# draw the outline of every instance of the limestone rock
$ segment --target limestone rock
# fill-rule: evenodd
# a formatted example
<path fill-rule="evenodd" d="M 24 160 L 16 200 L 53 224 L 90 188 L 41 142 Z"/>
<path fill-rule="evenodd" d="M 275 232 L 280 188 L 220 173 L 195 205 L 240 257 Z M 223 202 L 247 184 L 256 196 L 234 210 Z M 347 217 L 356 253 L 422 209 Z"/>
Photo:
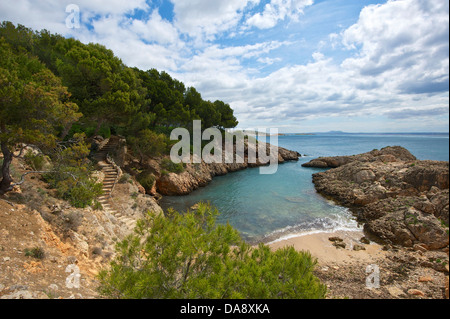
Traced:
<path fill-rule="evenodd" d="M 410 289 L 409 291 L 408 289 L 408 294 L 410 295 L 424 297 L 425 295 L 425 293 L 417 289 Z"/>
<path fill-rule="evenodd" d="M 367 249 L 363 246 L 358 244 L 356 244 L 353 246 L 353 250 L 356 251 L 366 250 Z"/>
<path fill-rule="evenodd" d="M 390 295 L 396 298 L 398 298 L 402 295 L 404 295 L 404 294 L 403 290 L 397 287 L 393 286 L 389 287 L 387 289 Z"/>
<path fill-rule="evenodd" d="M 169 172 L 164 174 L 161 173 L 162 171 L 155 162 L 152 162 L 153 170 L 158 177 L 156 184 L 156 189 L 160 194 L 169 196 L 186 195 L 199 188 L 208 185 L 215 176 L 220 176 L 251 167 L 263 166 L 267 164 L 260 163 L 257 157 L 257 163 L 248 163 L 248 158 L 237 158 L 228 161 L 231 163 L 206 163 L 202 160 L 201 163 L 186 164 L 184 172 L 178 174 Z M 283 163 L 287 161 L 295 161 L 301 156 L 298 152 L 292 151 L 279 147 L 277 157 L 272 160 L 278 163 Z M 251 146 L 246 145 L 244 150 L 247 155 Z M 226 158 L 225 149 L 224 151 L 223 158 Z M 267 143 L 267 150 L 271 146 Z"/>
<path fill-rule="evenodd" d="M 358 221 L 365 223 L 363 228 L 370 233 L 390 243 L 410 247 L 422 243 L 427 250 L 436 250 L 448 246 L 449 192 L 449 163 L 436 161 L 419 161 L 404 148 L 396 146 L 353 156 L 341 156 L 326 158 L 318 158 L 304 165 L 308 167 L 325 167 L 324 162 L 330 170 L 313 174 L 313 182 L 317 191 L 326 197 L 330 197 L 342 205 L 349 207 L 358 213 Z"/>

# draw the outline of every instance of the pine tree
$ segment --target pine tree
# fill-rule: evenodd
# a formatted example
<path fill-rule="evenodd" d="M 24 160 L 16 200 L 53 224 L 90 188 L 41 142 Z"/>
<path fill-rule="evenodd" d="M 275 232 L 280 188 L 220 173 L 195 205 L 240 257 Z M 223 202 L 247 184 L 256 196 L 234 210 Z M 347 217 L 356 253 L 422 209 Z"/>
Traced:
<path fill-rule="evenodd" d="M 134 298 L 169 299 L 231 299 L 244 298 L 248 299 L 303 298 L 319 299 L 325 297 L 326 287 L 312 274 L 317 261 L 307 252 L 298 252 L 292 247 L 278 250 L 274 252 L 268 247 L 262 244 L 257 247 L 252 247 L 243 241 L 236 230 L 229 225 L 216 225 L 217 210 L 206 204 L 200 204 L 197 210 L 181 214 L 171 210 L 166 217 L 149 213 L 145 219 L 139 221 L 135 233 L 117 245 L 117 255 L 110 268 L 102 271 L 99 276 L 101 284 L 100 291 L 105 297 L 130 299 Z"/>

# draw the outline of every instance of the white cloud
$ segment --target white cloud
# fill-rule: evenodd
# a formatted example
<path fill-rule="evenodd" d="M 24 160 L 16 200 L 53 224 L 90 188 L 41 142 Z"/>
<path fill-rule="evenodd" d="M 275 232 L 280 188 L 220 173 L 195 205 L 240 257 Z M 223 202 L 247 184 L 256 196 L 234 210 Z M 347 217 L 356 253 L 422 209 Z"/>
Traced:
<path fill-rule="evenodd" d="M 100 0 L 77 0 L 72 2 L 79 6 L 81 11 L 87 14 L 90 12 L 103 15 L 122 15 L 126 13 L 134 12 L 136 10 L 148 10 L 149 7 L 145 0 L 110 0 L 106 1 Z"/>
<path fill-rule="evenodd" d="M 274 27 L 280 20 L 284 20 L 288 18 L 295 21 L 299 19 L 300 15 L 303 14 L 303 10 L 304 8 L 313 4 L 313 0 L 271 0 L 271 2 L 266 5 L 263 12 L 255 14 L 247 20 L 247 25 L 256 27 L 260 29 L 266 29 Z"/>
<path fill-rule="evenodd" d="M 157 10 L 154 10 L 147 21 L 138 20 L 134 19 L 131 22 L 130 30 L 137 34 L 141 38 L 146 41 L 151 42 L 156 42 L 162 44 L 173 44 L 179 41 L 179 35 L 177 29 L 170 23 L 162 19 Z"/>
<path fill-rule="evenodd" d="M 341 117 L 358 117 L 362 119 L 384 115 L 392 120 L 413 119 L 429 114 L 429 118 L 448 116 L 448 5 L 444 1 L 436 0 L 425 5 L 420 0 L 406 0 L 402 1 L 388 1 L 386 4 L 366 7 L 362 11 L 358 21 L 339 36 L 335 34 L 329 37 L 330 42 L 336 46 L 340 36 L 342 45 L 353 49 L 347 52 L 352 55 L 339 64 L 329 57 L 320 52 L 314 52 L 310 64 L 285 66 L 264 77 L 260 77 L 251 70 L 243 68 L 241 62 L 236 58 L 237 52 L 226 56 L 218 54 L 216 60 L 208 60 L 202 55 L 192 59 L 193 65 L 200 63 L 194 72 L 179 76 L 196 87 L 208 98 L 216 98 L 226 100 L 235 108 L 239 119 L 244 127 L 258 119 L 282 124 L 288 121 L 313 120 L 318 118 Z M 276 57 L 272 56 L 266 60 L 264 56 L 256 55 L 260 62 L 269 62 Z M 231 48 L 225 48 L 221 53 L 232 52 Z"/>
<path fill-rule="evenodd" d="M 263 64 L 271 65 L 277 62 L 279 62 L 283 60 L 280 58 L 272 58 L 266 57 L 264 58 L 258 58 L 258 60 L 257 61 Z"/>
<path fill-rule="evenodd" d="M 177 62 L 181 59 L 180 54 L 183 49 L 183 43 L 178 37 L 176 30 L 170 27 L 167 21 L 162 20 L 158 13 L 153 12 L 147 21 L 140 21 L 117 16 L 109 16 L 92 21 L 93 32 L 88 34 L 83 32 L 78 35 L 79 39 L 84 42 L 96 42 L 101 43 L 110 49 L 123 60 L 125 64 L 134 67 L 138 67 L 145 70 L 152 68 L 156 68 L 160 70 L 177 70 Z"/>
<path fill-rule="evenodd" d="M 99 42 L 111 49 L 128 65 L 144 69 L 155 68 L 166 71 L 189 86 L 195 86 L 204 98 L 212 100 L 221 99 L 232 106 L 244 127 L 254 122 L 280 126 L 305 120 L 355 118 L 363 122 L 370 117 L 384 116 L 392 121 L 402 121 L 402 129 L 409 123 L 420 123 L 417 119 L 426 117 L 430 126 L 447 121 L 435 119 L 448 115 L 449 49 L 449 6 L 446 0 L 398 0 L 365 7 L 354 24 L 340 33 L 335 32 L 320 39 L 308 63 L 296 62 L 276 50 L 286 46 L 293 50 L 293 42 L 283 42 L 258 30 L 273 27 L 281 21 L 300 19 L 304 9 L 313 4 L 313 0 L 272 0 L 258 13 L 254 12 L 260 0 L 192 0 L 170 0 L 174 5 L 174 21 L 163 20 L 157 9 L 151 10 L 145 0 L 113 1 L 78 0 L 84 21 L 89 21 L 90 29 L 68 30 L 65 26 L 65 4 L 55 0 L 38 1 L 17 0 L 0 2 L 0 20 L 10 20 L 38 30 L 43 28 L 66 35 L 72 35 L 84 42 Z M 139 18 L 129 18 L 135 10 L 140 10 Z M 339 53 L 339 62 L 333 59 L 332 50 Z M 261 74 L 260 66 L 275 72 Z M 294 31 L 293 37 L 285 37 L 294 41 L 298 31 Z M 219 40 L 228 35 L 227 43 Z"/>
<path fill-rule="evenodd" d="M 214 1 L 208 0 L 169 0 L 174 4 L 175 22 L 176 27 L 182 32 L 199 39 L 203 37 L 210 40 L 214 38 L 217 34 L 231 29 L 237 26 L 242 17 L 243 11 L 248 5 L 260 1 L 258 0 L 218 0 Z"/>
<path fill-rule="evenodd" d="M 145 0 L 111 0 L 107 1 L 97 0 L 79 0 L 75 1 L 45 0 L 41 1 L 25 0 L 18 0 L 10 1 L 4 0 L 0 2 L 0 19 L 7 20 L 22 24 L 37 30 L 46 29 L 62 34 L 67 34 L 68 30 L 65 23 L 67 17 L 66 8 L 69 4 L 75 4 L 79 7 L 81 16 L 84 22 L 86 22 L 96 15 L 122 15 L 126 13 L 130 13 L 138 9 L 143 10 L 147 10 L 148 6 Z"/>
<path fill-rule="evenodd" d="M 0 1 L 0 20 L 12 21 L 16 24 L 21 24 L 33 29 L 39 30 L 44 29 L 51 30 L 52 32 L 63 33 L 67 33 L 67 29 L 65 22 L 67 15 L 65 11 L 66 6 L 59 1 L 55 0 L 51 0 L 39 2 L 27 0 L 18 0 L 14 1 Z"/>
<path fill-rule="evenodd" d="M 343 64 L 344 68 L 357 70 L 361 77 L 369 77 L 376 78 L 384 82 L 386 88 L 396 89 L 403 93 L 419 93 L 448 91 L 448 73 L 449 63 L 448 54 L 449 46 L 448 42 L 449 30 L 449 11 L 448 2 L 438 0 L 425 2 L 414 0 L 406 0 L 402 1 L 388 1 L 385 5 L 370 6 L 363 9 L 358 22 L 342 33 L 344 45 L 351 48 L 361 47 L 360 54 L 354 58 L 347 59 Z"/>

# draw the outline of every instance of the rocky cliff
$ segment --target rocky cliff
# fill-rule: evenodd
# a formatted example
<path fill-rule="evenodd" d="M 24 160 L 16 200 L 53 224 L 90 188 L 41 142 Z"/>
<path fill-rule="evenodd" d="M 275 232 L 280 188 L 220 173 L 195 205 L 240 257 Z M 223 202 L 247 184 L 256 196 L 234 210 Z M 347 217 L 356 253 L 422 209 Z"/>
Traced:
<path fill-rule="evenodd" d="M 256 163 L 249 162 L 248 155 L 250 145 L 245 144 L 244 152 L 245 156 L 241 164 L 235 158 L 233 163 L 205 163 L 202 159 L 201 163 L 193 164 L 185 164 L 184 171 L 180 173 L 169 172 L 164 170 L 161 166 L 162 159 L 150 159 L 143 165 L 139 164 L 136 160 L 130 160 L 126 166 L 126 170 L 131 173 L 140 169 L 149 170 L 155 177 L 155 186 L 153 191 L 149 191 L 149 193 L 156 192 L 162 195 L 172 196 L 181 195 L 186 195 L 199 188 L 208 185 L 215 176 L 219 176 L 245 169 L 267 165 L 260 163 L 258 155 Z M 275 158 L 272 158 L 272 162 L 281 164 L 287 161 L 297 161 L 301 155 L 297 151 L 292 151 L 279 147 Z M 266 145 L 267 154 L 269 154 L 270 144 Z M 225 150 L 222 157 L 225 158 Z"/>
<path fill-rule="evenodd" d="M 410 152 L 399 146 L 376 150 L 366 153 L 353 156 L 318 158 L 302 166 L 310 167 L 333 168 L 327 171 L 314 174 L 313 181 L 318 192 L 352 209 L 364 225 L 365 230 L 388 243 L 409 247 L 420 245 L 424 249 L 434 250 L 444 248 L 449 245 L 448 225 L 449 221 L 449 163 L 445 162 L 417 160 Z"/>
<path fill-rule="evenodd" d="M 141 185 L 132 179 L 121 179 L 112 192 L 111 209 L 76 208 L 56 196 L 56 191 L 38 176 L 31 176 L 26 182 L 9 193 L 0 197 L 0 299 L 98 298 L 96 277 L 98 270 L 108 265 L 115 253 L 115 245 L 133 231 L 134 222 L 142 218 L 147 211 L 163 212 L 153 197 L 145 193 Z M 66 281 L 70 274 L 67 267 L 79 267 L 80 288 L 68 286 Z M 21 159 L 14 159 L 12 166 L 16 174 L 22 174 L 32 169 Z M 97 171 L 96 178 L 101 179 L 102 171 Z"/>

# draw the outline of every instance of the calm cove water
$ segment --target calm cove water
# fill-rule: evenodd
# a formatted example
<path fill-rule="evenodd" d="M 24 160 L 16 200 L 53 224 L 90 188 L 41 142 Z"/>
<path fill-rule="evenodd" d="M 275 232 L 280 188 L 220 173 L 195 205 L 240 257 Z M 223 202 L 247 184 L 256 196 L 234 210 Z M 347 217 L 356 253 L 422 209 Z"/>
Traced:
<path fill-rule="evenodd" d="M 312 183 L 312 174 L 323 170 L 318 169 L 302 168 L 302 164 L 320 156 L 354 155 L 389 146 L 402 145 L 420 160 L 449 160 L 449 134 L 439 134 L 320 134 L 316 135 L 288 135 L 279 137 L 279 146 L 307 155 L 298 162 L 291 162 L 279 165 L 277 174 L 271 175 L 260 175 L 258 168 L 245 170 L 214 178 L 208 186 L 197 190 L 187 196 L 166 197 L 160 202 L 164 209 L 171 207 L 182 213 L 200 201 L 209 202 L 221 212 L 218 223 L 228 222 L 239 231 L 244 239 L 251 243 L 273 241 L 278 239 L 305 233 L 341 230 L 357 230 L 358 225 L 348 209 L 339 206 L 317 194 Z"/>

